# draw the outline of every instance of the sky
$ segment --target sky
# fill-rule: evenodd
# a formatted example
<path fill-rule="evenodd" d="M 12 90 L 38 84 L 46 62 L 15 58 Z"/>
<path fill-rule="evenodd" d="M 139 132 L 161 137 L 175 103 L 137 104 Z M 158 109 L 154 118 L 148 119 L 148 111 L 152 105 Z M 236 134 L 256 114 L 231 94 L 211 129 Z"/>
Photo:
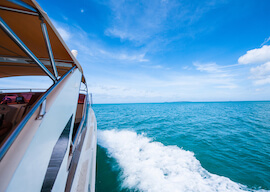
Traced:
<path fill-rule="evenodd" d="M 149 0 L 142 1 L 138 0 L 78 0 L 74 1 L 60 0 L 55 1 L 49 0 L 36 0 L 43 7 L 70 49 L 78 52 L 77 58 L 84 70 L 89 90 L 93 95 L 93 103 L 136 103 L 190 101 L 235 101 L 270 100 L 270 1 L 266 0 Z"/>

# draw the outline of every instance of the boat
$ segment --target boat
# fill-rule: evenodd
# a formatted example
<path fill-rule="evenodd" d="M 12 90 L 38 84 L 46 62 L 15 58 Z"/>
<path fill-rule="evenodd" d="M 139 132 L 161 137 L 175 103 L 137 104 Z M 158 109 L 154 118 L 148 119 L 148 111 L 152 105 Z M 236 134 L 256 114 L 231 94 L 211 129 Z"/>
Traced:
<path fill-rule="evenodd" d="M 87 191 L 94 192 L 95 186 L 97 131 L 97 124 L 94 112 L 92 108 L 92 96 L 88 91 L 86 80 L 81 66 L 64 41 L 46 14 L 35 0 L 0 0 L 0 78 L 34 77 L 48 77 L 51 81 L 51 85 L 44 90 L 31 87 L 31 83 L 26 85 L 16 87 L 16 81 L 12 89 L 0 89 L 0 191 L 14 192 L 24 191 L 28 192 L 47 191 Z"/>

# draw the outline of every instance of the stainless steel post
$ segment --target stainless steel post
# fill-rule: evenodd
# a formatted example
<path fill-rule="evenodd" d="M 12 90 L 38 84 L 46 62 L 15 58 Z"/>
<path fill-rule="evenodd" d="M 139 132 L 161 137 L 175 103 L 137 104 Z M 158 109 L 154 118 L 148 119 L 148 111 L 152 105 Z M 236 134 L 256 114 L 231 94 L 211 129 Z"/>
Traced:
<path fill-rule="evenodd" d="M 42 26 L 42 28 L 44 39 L 46 43 L 47 48 L 50 59 L 50 60 L 54 74 L 55 77 L 58 78 L 58 74 L 56 66 L 54 59 L 52 50 L 49 38 L 47 29 L 46 25 L 42 19 L 41 28 Z"/>
<path fill-rule="evenodd" d="M 34 60 L 36 64 L 38 64 L 39 67 L 55 82 L 57 81 L 56 77 L 54 76 L 53 75 L 43 64 L 30 50 L 20 39 L 12 30 L 5 22 L 2 18 L 1 16 L 0 19 L 0 26 L 7 35 L 22 49 L 30 58 Z"/>

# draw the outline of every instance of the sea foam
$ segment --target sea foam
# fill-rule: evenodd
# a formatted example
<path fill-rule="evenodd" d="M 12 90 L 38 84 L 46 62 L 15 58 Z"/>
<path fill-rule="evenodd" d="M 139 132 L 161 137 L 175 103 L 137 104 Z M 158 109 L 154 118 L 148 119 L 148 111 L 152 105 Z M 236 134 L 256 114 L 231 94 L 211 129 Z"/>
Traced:
<path fill-rule="evenodd" d="M 193 152 L 186 151 L 176 146 L 166 146 L 159 142 L 154 142 L 150 139 L 133 131 L 123 130 L 105 130 L 98 132 L 98 144 L 106 149 L 109 156 L 115 158 L 121 169 L 121 173 L 122 187 L 137 191 L 162 192 L 182 192 L 186 191 L 203 192 L 210 192 L 253 191 L 245 186 L 232 181 L 228 178 L 210 173 L 202 167 L 199 161 L 195 157 Z"/>

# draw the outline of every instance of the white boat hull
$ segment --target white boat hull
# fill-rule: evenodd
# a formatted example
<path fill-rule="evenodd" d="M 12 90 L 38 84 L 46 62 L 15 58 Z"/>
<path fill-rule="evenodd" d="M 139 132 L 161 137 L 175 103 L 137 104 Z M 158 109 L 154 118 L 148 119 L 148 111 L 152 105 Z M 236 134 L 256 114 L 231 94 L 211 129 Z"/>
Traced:
<path fill-rule="evenodd" d="M 85 127 L 79 136 L 78 142 L 79 155 L 75 149 L 72 158 L 74 158 L 76 152 L 79 157 L 76 163 L 72 161 L 70 166 L 70 149 L 73 125 L 75 120 L 76 110 L 81 79 L 82 75 L 78 69 L 75 69 L 73 73 L 69 74 L 64 81 L 59 84 L 51 94 L 47 96 L 46 113 L 42 120 L 30 119 L 11 147 L 2 160 L 0 165 L 1 173 L 0 172 L 1 180 L 0 191 L 6 191 L 10 192 L 19 191 L 31 192 L 42 191 L 94 191 L 95 183 L 96 147 L 97 139 L 96 132 L 97 126 L 95 116 L 93 110 L 89 107 L 86 119 Z M 69 125 L 68 137 L 64 143 L 65 146 L 61 146 L 55 151 L 62 137 L 64 128 Z M 10 176 L 8 185 L 6 189 L 4 180 L 5 173 Z M 54 158 L 59 158 L 60 151 L 64 152 L 64 156 L 53 163 Z M 71 171 L 72 163 L 76 165 L 75 170 Z M 16 158 L 17 162 L 8 161 L 11 158 Z M 12 175 L 9 170 L 16 167 Z M 38 127 L 32 125 L 40 121 Z M 24 141 L 29 141 L 28 146 Z M 19 154 L 24 150 L 25 154 Z M 20 149 L 19 153 L 14 152 Z M 55 153 L 57 157 L 53 157 Z M 63 142 L 59 144 L 64 145 Z"/>

